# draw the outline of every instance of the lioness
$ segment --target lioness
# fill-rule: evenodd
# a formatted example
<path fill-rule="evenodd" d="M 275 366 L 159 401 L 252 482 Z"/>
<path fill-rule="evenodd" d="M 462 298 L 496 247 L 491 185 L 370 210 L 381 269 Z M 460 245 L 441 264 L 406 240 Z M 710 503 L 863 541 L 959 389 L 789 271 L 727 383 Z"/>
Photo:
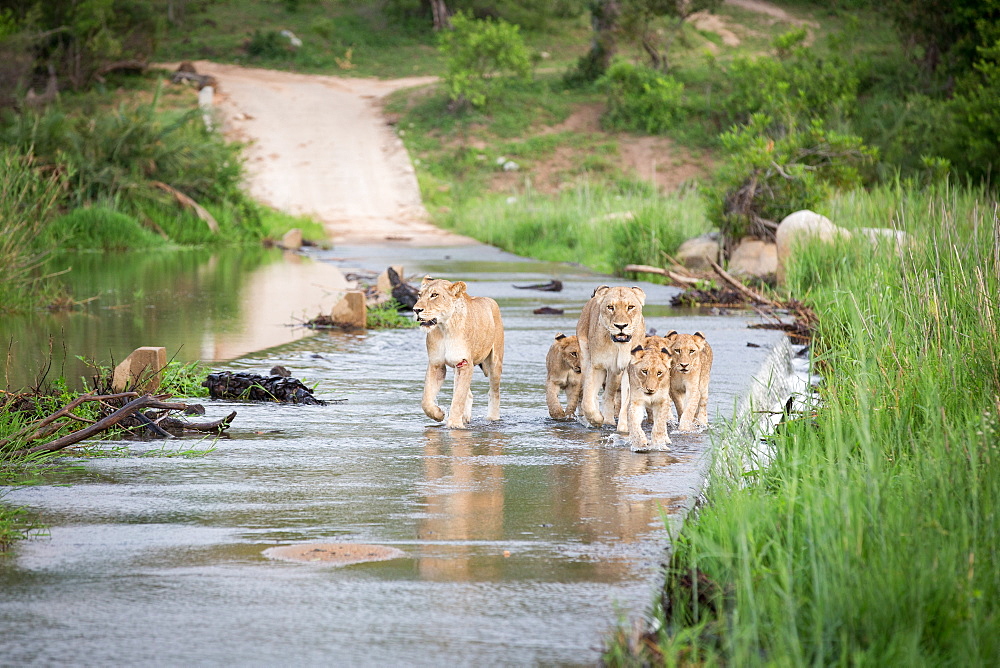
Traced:
<path fill-rule="evenodd" d="M 670 375 L 672 360 L 670 353 L 666 347 L 657 347 L 659 337 L 647 337 L 644 345 L 635 346 L 632 351 L 632 360 L 628 367 L 629 400 L 628 415 L 628 428 L 632 452 L 644 452 L 650 450 L 668 450 L 669 438 L 667 431 L 667 420 L 670 410 Z M 649 441 L 645 436 L 642 425 L 643 418 L 648 411 L 651 415 L 652 427 Z"/>
<path fill-rule="evenodd" d="M 678 415 L 678 431 L 693 431 L 696 425 L 704 427 L 708 425 L 707 409 L 708 391 L 713 355 L 711 347 L 702 332 L 696 332 L 692 335 L 671 331 L 666 336 L 673 363 L 671 371 L 670 394 Z"/>
<path fill-rule="evenodd" d="M 426 340 L 428 364 L 421 406 L 427 415 L 438 422 L 444 419 L 444 412 L 435 402 L 446 376 L 446 367 L 455 368 L 454 394 L 446 425 L 451 428 L 463 428 L 471 419 L 472 401 L 471 384 L 474 366 L 478 365 L 489 379 L 490 385 L 488 400 L 487 420 L 498 420 L 500 416 L 500 384 L 504 351 L 504 332 L 499 306 L 494 299 L 482 297 L 471 297 L 466 293 L 466 282 L 452 282 L 427 276 L 422 280 L 417 301 L 413 308 L 417 320 L 427 331 Z"/>
<path fill-rule="evenodd" d="M 632 340 L 641 341 L 645 335 L 645 323 L 642 313 L 642 307 L 645 301 L 645 293 L 638 287 L 617 287 L 599 286 L 584 306 L 576 328 L 581 351 L 583 383 L 582 404 L 585 416 L 594 426 L 615 425 L 615 402 L 620 388 L 622 393 L 620 410 L 618 416 L 618 432 L 627 433 L 628 384 L 622 382 L 624 372 L 631 359 Z M 605 390 L 598 408 L 598 394 L 603 384 Z"/>
<path fill-rule="evenodd" d="M 582 383 L 580 349 L 577 336 L 567 336 L 562 333 L 558 333 L 546 356 L 547 377 L 546 382 L 546 401 L 550 416 L 555 419 L 572 418 L 580 402 L 582 391 Z M 560 391 L 565 391 L 566 406 L 564 411 L 559 398 Z"/>

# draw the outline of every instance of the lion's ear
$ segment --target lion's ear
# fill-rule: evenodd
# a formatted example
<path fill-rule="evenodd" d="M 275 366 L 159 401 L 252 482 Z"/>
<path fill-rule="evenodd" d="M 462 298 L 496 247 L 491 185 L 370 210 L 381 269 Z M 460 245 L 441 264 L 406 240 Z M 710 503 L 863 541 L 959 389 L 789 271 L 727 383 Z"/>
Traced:
<path fill-rule="evenodd" d="M 664 354 L 669 355 L 669 350 L 665 347 L 661 347 L 660 352 Z"/>
<path fill-rule="evenodd" d="M 637 345 L 636 347 L 632 349 L 631 353 L 634 357 L 635 356 L 640 352 L 644 350 L 643 346 L 641 345 Z"/>
<path fill-rule="evenodd" d="M 603 295 L 611 288 L 606 285 L 602 285 L 594 289 L 591 298 L 595 298 Z"/>
<path fill-rule="evenodd" d="M 692 335 L 695 337 L 702 339 L 703 341 L 707 339 L 701 331 L 697 331 Z"/>
<path fill-rule="evenodd" d="M 640 288 L 634 285 L 631 289 L 635 294 L 639 300 L 640 304 L 643 305 L 645 304 L 646 296 L 645 292 Z"/>
<path fill-rule="evenodd" d="M 555 335 L 555 340 L 561 340 L 567 337 L 566 336 L 566 335 L 560 332 Z"/>
<path fill-rule="evenodd" d="M 664 337 L 664 338 L 669 339 L 675 337 L 676 337 L 680 334 L 675 330 L 670 330 Z"/>
<path fill-rule="evenodd" d="M 467 284 L 463 281 L 458 281 L 451 284 L 449 291 L 454 297 L 458 297 L 466 293 Z"/>
<path fill-rule="evenodd" d="M 434 280 L 430 275 L 426 275 L 423 279 L 421 284 L 421 288 L 422 288 Z"/>

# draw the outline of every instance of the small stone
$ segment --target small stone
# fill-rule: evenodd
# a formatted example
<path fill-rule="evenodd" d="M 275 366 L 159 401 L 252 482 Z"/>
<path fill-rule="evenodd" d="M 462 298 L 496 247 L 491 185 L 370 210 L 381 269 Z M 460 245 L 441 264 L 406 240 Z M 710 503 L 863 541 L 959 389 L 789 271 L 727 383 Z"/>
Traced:
<path fill-rule="evenodd" d="M 283 236 L 280 243 L 281 247 L 287 250 L 296 251 L 302 248 L 303 240 L 301 229 L 294 228 L 287 231 Z"/>

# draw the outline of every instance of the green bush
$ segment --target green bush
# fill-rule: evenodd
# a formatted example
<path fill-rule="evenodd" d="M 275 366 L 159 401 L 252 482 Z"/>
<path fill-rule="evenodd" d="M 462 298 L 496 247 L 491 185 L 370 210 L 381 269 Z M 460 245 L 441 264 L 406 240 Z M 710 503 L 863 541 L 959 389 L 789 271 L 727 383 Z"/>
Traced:
<path fill-rule="evenodd" d="M 125 250 L 151 248 L 166 245 L 167 240 L 141 225 L 137 219 L 104 206 L 94 206 L 75 209 L 64 215 L 57 217 L 37 239 L 38 248 L 52 248 L 82 250 Z"/>
<path fill-rule="evenodd" d="M 615 62 L 601 81 L 607 92 L 608 109 L 602 120 L 611 129 L 636 131 L 651 134 L 659 134 L 675 126 L 683 116 L 682 109 L 683 85 L 672 77 L 643 66 L 639 66 L 624 62 Z"/>
<path fill-rule="evenodd" d="M 712 186 L 706 188 L 710 217 L 731 240 L 750 234 L 766 239 L 773 236 L 774 224 L 790 213 L 801 209 L 814 208 L 836 190 L 854 188 L 863 182 L 861 168 L 874 160 L 877 151 L 863 144 L 860 138 L 827 130 L 818 118 L 804 125 L 787 128 L 774 124 L 770 116 L 756 113 L 746 125 L 738 126 L 720 136 L 727 159 L 716 175 Z"/>
<path fill-rule="evenodd" d="M 723 105 L 728 118 L 734 122 L 746 122 L 753 113 L 766 113 L 789 124 L 799 120 L 851 116 L 856 109 L 860 76 L 858 65 L 835 55 L 820 56 L 816 50 L 798 45 L 805 34 L 802 29 L 780 36 L 774 40 L 775 49 L 783 57 L 775 58 L 766 56 L 736 58 L 727 69 L 727 77 L 731 87 Z"/>
<path fill-rule="evenodd" d="M 289 40 L 283 36 L 278 31 L 272 30 L 263 31 L 255 29 L 246 43 L 246 52 L 250 57 L 263 60 L 284 58 L 290 55 Z"/>
<path fill-rule="evenodd" d="M 158 98 L 149 104 L 125 105 L 88 114 L 67 112 L 58 107 L 51 107 L 41 114 L 29 113 L 8 117 L 0 132 L 0 139 L 26 153 L 32 150 L 38 167 L 66 175 L 67 186 L 59 203 L 66 208 L 84 207 L 95 203 L 108 204 L 125 214 L 136 217 L 148 216 L 165 229 L 179 219 L 200 230 L 206 227 L 204 223 L 188 213 L 170 189 L 178 191 L 207 209 L 229 211 L 231 223 L 223 238 L 256 238 L 260 236 L 259 220 L 241 187 L 242 165 L 239 145 L 227 143 L 221 135 L 206 128 L 197 109 L 166 121 L 157 110 Z"/>
<path fill-rule="evenodd" d="M 489 20 L 479 21 L 459 12 L 451 18 L 452 30 L 442 31 L 439 40 L 439 49 L 446 59 L 445 85 L 453 105 L 460 107 L 467 104 L 477 108 L 484 108 L 491 98 L 499 94 L 507 78 L 513 78 L 525 81 L 531 77 L 532 58 L 518 27 L 502 20 Z"/>

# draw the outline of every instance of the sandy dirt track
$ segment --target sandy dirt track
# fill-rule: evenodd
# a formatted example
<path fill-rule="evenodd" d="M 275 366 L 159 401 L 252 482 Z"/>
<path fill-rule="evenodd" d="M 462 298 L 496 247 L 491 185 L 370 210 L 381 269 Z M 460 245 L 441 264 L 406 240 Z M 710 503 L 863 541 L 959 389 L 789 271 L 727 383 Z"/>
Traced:
<path fill-rule="evenodd" d="M 446 245 L 476 243 L 469 238 L 441 230 L 431 224 L 421 200 L 413 167 L 402 143 L 383 118 L 377 101 L 395 90 L 430 83 L 434 78 L 413 78 L 387 81 L 310 75 L 195 61 L 198 73 L 214 75 L 220 83 L 214 104 L 222 115 L 227 136 L 250 143 L 246 150 L 249 191 L 256 199 L 285 212 L 311 215 L 324 224 L 334 243 L 395 243 L 415 245 Z"/>

